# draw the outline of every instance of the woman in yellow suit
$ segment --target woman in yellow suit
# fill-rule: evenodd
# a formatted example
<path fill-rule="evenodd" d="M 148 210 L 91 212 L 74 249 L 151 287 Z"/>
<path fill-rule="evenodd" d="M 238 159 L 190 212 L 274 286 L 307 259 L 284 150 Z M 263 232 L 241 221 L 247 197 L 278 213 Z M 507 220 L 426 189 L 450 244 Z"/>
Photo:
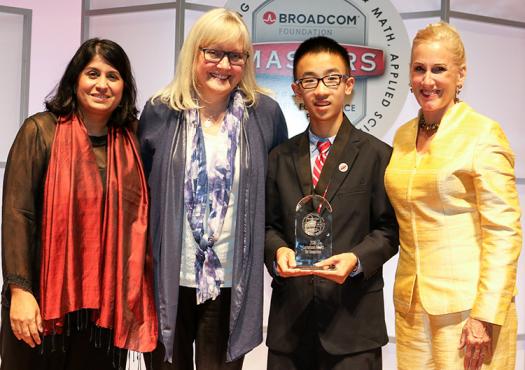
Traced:
<path fill-rule="evenodd" d="M 395 135 L 393 154 L 385 176 L 386 189 L 396 212 L 400 228 L 400 252 L 394 289 L 398 368 L 404 370 L 514 369 L 516 348 L 517 321 L 514 301 L 517 263 L 522 243 L 519 202 L 514 177 L 514 155 L 502 130 L 498 123 L 478 113 L 457 98 L 466 76 L 465 54 L 463 44 L 457 31 L 445 23 L 437 23 L 418 31 L 413 43 L 410 67 L 410 87 L 421 108 L 418 117 L 403 125 Z"/>

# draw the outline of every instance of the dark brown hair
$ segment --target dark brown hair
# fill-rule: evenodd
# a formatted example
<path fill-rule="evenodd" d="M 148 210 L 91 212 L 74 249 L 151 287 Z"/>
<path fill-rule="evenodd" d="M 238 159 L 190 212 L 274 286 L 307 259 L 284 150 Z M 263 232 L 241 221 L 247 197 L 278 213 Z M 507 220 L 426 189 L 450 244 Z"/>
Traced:
<path fill-rule="evenodd" d="M 117 70 L 122 78 L 124 83 L 123 95 L 120 103 L 113 112 L 108 122 L 108 126 L 115 126 L 117 127 L 128 126 L 137 119 L 136 99 L 137 91 L 129 60 L 123 49 L 116 43 L 110 40 L 94 38 L 86 41 L 81 45 L 69 63 L 58 85 L 45 102 L 46 109 L 58 116 L 63 116 L 68 117 L 77 112 L 79 108 L 76 95 L 77 84 L 80 74 L 97 54 L 107 63 Z"/>

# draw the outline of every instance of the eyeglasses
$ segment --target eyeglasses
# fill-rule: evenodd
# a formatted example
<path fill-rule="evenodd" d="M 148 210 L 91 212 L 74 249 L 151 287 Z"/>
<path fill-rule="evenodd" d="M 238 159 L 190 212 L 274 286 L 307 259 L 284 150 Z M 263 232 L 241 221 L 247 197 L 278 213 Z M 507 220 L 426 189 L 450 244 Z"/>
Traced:
<path fill-rule="evenodd" d="M 321 80 L 325 86 L 331 88 L 339 86 L 342 80 L 347 78 L 350 76 L 343 74 L 331 74 L 320 78 L 314 77 L 307 77 L 296 80 L 295 83 L 299 85 L 304 89 L 315 89 L 318 85 Z"/>
<path fill-rule="evenodd" d="M 208 62 L 215 63 L 217 64 L 221 62 L 226 55 L 230 64 L 230 65 L 243 66 L 247 60 L 249 56 L 249 54 L 245 52 L 226 51 L 209 48 L 200 48 L 204 55 L 204 59 Z"/>

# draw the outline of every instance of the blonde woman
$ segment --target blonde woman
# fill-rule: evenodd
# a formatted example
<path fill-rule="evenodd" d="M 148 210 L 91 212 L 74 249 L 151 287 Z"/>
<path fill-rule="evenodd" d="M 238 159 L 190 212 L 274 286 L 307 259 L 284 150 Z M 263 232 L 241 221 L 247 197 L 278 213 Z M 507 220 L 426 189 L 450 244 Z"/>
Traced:
<path fill-rule="evenodd" d="M 264 237 L 265 181 L 267 152 L 288 137 L 284 117 L 277 103 L 265 95 L 256 84 L 251 42 L 247 28 L 237 13 L 224 9 L 216 9 L 206 13 L 196 22 L 181 50 L 174 80 L 147 103 L 141 116 L 139 133 L 144 161 L 152 196 L 151 221 L 155 267 L 156 291 L 160 324 L 160 344 L 147 365 L 154 369 L 193 369 L 194 356 L 197 369 L 241 369 L 244 355 L 262 341 L 263 264 Z"/>
<path fill-rule="evenodd" d="M 515 184 L 513 153 L 499 124 L 475 111 L 457 98 L 466 78 L 466 64 L 464 46 L 457 31 L 445 23 L 431 24 L 418 32 L 413 43 L 410 68 L 411 89 L 421 108 L 418 117 L 403 125 L 396 133 L 392 158 L 386 171 L 385 184 L 400 226 L 400 253 L 394 290 L 396 316 L 398 369 L 515 369 L 517 320 L 514 300 L 517 264 L 522 242 L 519 202 Z"/>

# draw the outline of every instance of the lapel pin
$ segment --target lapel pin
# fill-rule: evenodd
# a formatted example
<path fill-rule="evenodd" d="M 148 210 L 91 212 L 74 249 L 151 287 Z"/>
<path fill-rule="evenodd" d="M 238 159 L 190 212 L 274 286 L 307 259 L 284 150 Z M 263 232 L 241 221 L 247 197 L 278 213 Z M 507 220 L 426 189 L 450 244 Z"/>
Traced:
<path fill-rule="evenodd" d="M 348 169 L 348 165 L 345 163 L 340 163 L 338 167 L 340 172 L 344 172 L 343 173 L 347 171 Z"/>

